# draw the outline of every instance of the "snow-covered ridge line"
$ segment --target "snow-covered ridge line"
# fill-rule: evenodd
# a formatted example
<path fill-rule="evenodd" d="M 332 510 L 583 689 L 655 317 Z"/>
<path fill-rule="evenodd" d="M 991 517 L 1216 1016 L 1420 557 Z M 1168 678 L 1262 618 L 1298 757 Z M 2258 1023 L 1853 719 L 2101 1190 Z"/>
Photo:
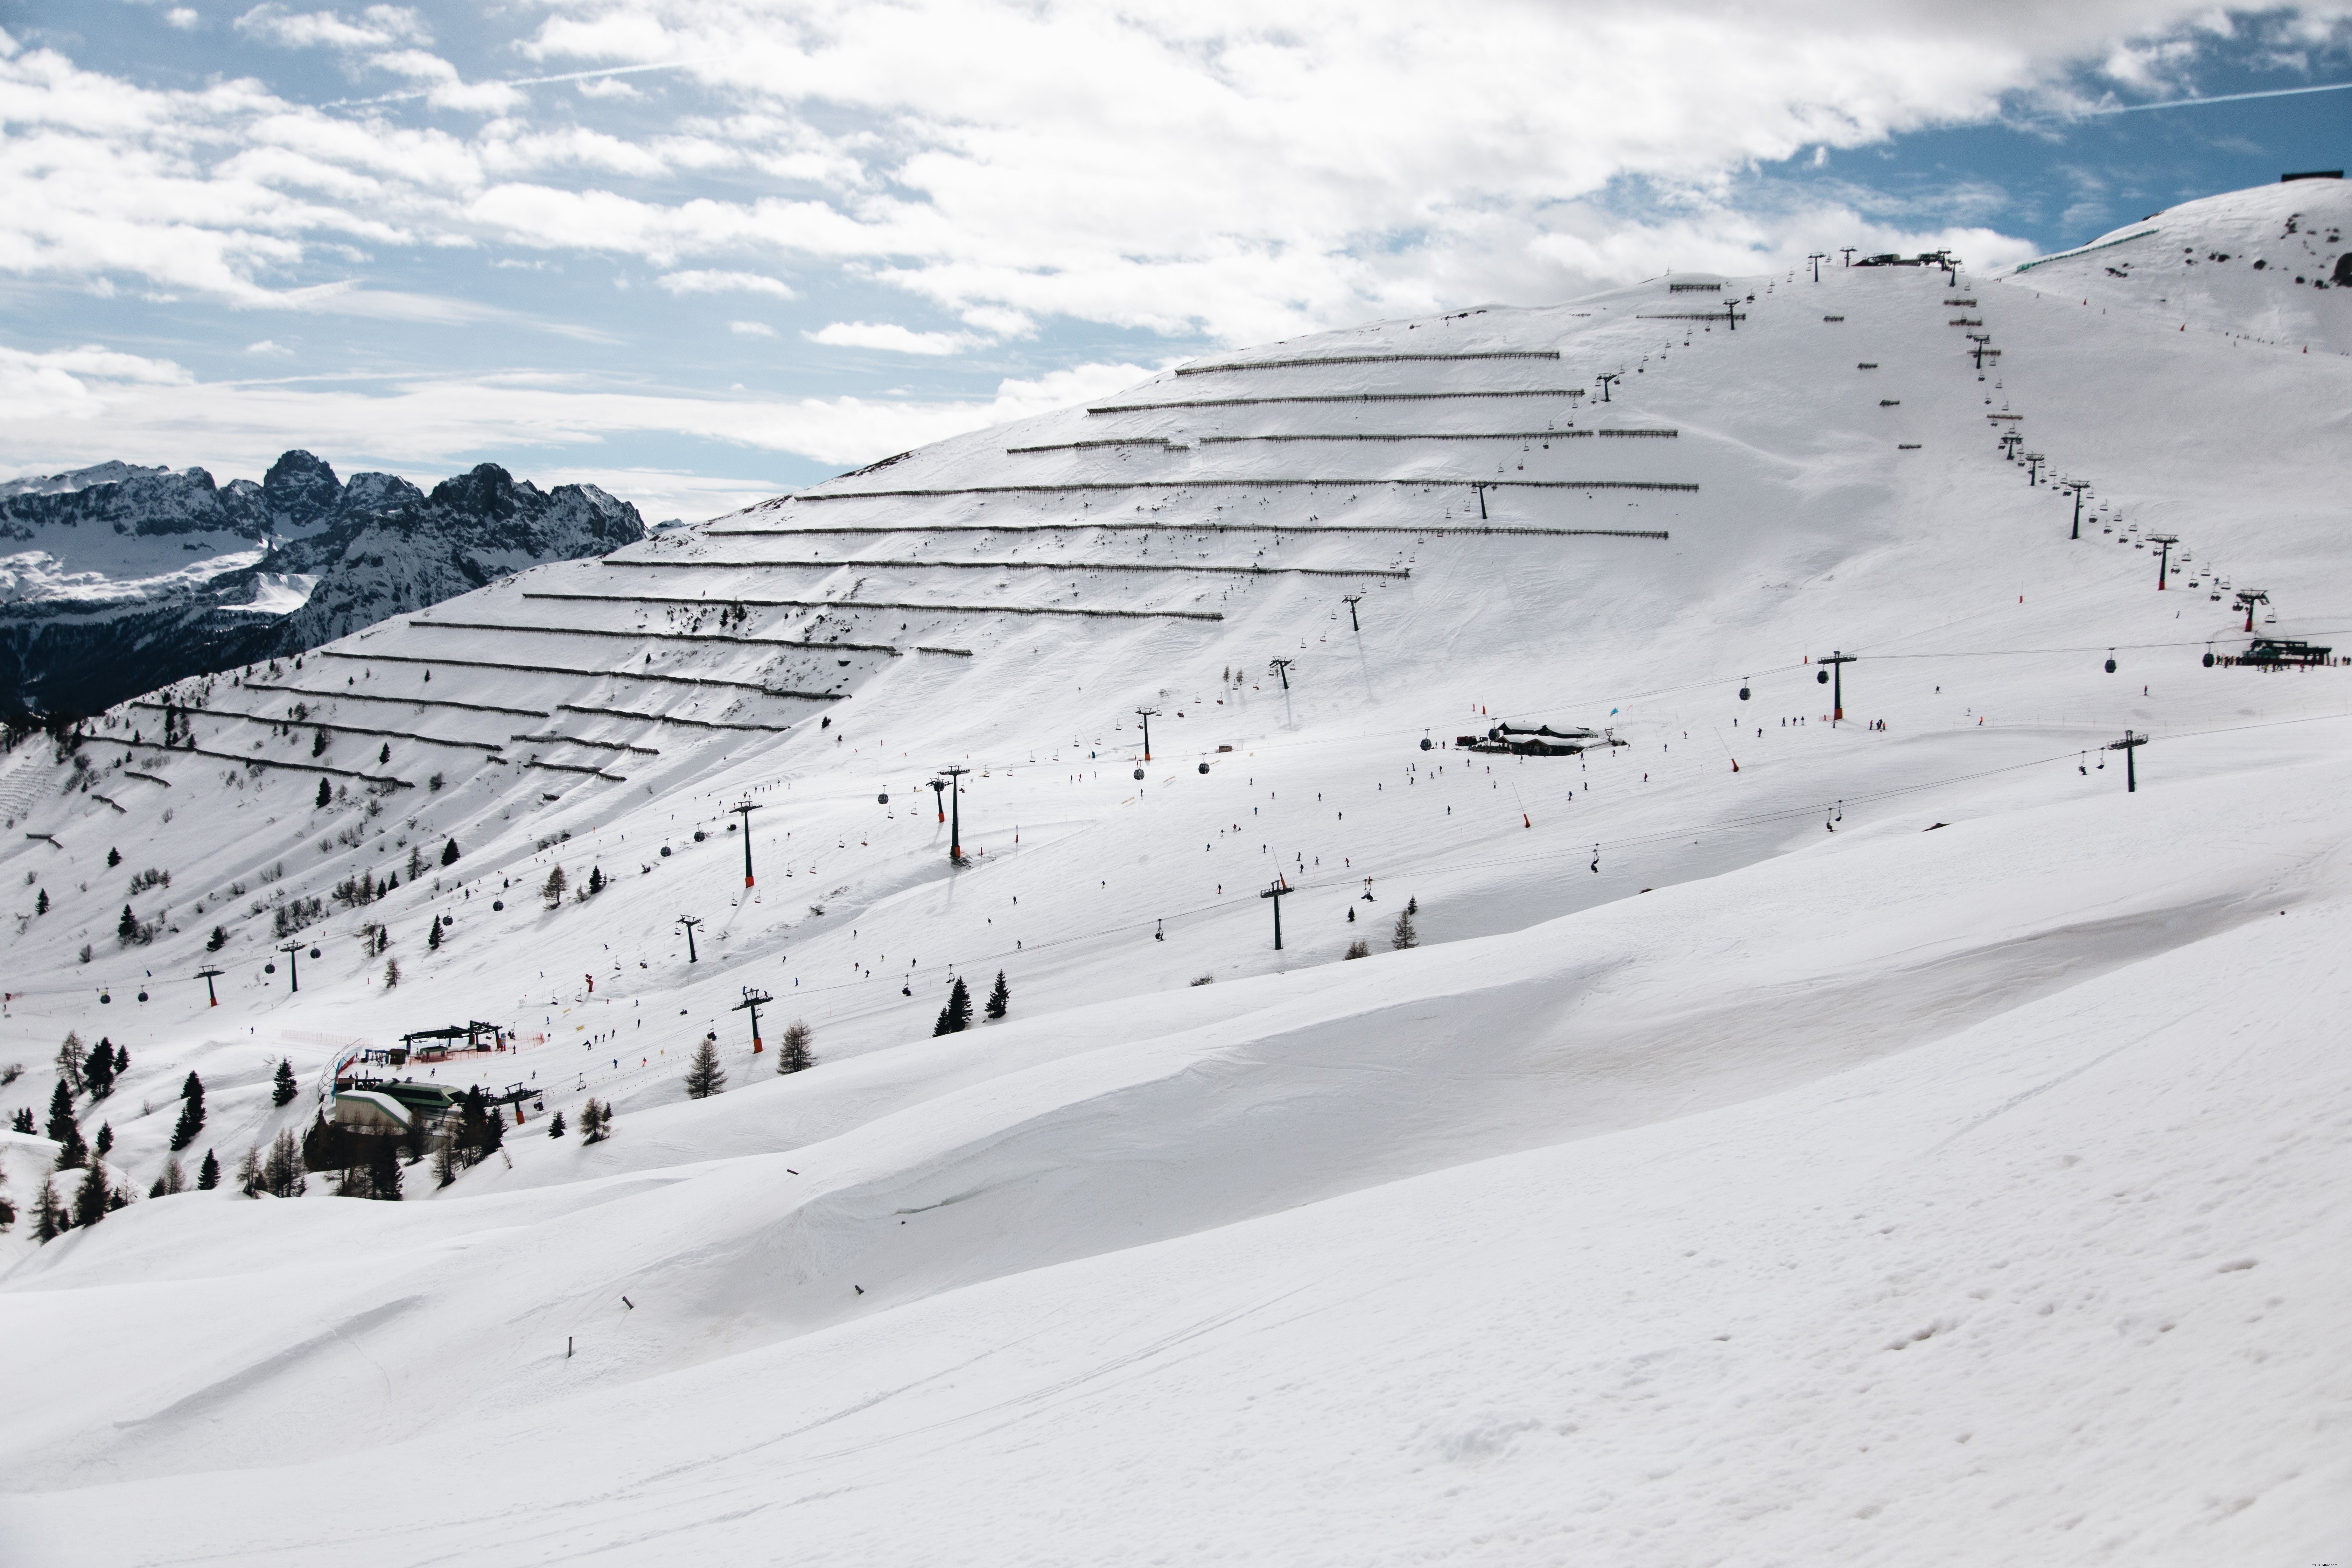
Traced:
<path fill-rule="evenodd" d="M 1562 356 L 1558 350 L 1547 351 L 1503 351 L 1449 353 L 1402 353 L 1309 357 L 1223 363 L 1179 367 L 1174 374 L 1180 376 L 1234 372 L 1354 364 L 1473 361 L 1558 360 Z"/>
<path fill-rule="evenodd" d="M 2097 241 L 2082 247 L 2031 260 L 2015 268 L 2011 276 L 2020 275 L 2038 267 L 2101 250 L 2154 236 L 2159 232 L 2155 227 L 2120 237 Z"/>
<path fill-rule="evenodd" d="M 1587 395 L 1583 387 L 1505 390 L 1413 393 L 1316 395 L 1252 398 L 1232 398 L 1113 404 L 1088 407 L 1085 412 L 1090 416 L 1132 412 L 1230 407 L 1236 408 L 1296 404 L 1357 404 L 1435 402 L 1466 400 L 1552 397 L 1580 398 Z"/>
<path fill-rule="evenodd" d="M 1697 492 L 1697 483 L 1654 481 L 1571 479 L 1551 480 L 1486 480 L 1443 478 L 1382 477 L 1245 479 L 1191 479 L 1160 481 L 1089 481 L 845 491 L 803 491 L 793 499 L 805 502 L 880 499 L 932 499 L 971 495 L 1210 489 L 1366 489 L 1380 487 L 1419 487 L 1424 489 L 1600 489 Z"/>

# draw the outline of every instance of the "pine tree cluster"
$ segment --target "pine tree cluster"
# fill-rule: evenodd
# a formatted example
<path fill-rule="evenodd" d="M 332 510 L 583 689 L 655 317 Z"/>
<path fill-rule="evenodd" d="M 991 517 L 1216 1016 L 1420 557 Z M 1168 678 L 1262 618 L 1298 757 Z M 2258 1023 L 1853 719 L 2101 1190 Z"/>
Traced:
<path fill-rule="evenodd" d="M 953 981 L 948 1002 L 940 1014 L 934 1030 L 935 1037 L 964 1031 L 971 1026 L 972 1019 L 972 1006 L 968 988 L 961 976 Z"/>

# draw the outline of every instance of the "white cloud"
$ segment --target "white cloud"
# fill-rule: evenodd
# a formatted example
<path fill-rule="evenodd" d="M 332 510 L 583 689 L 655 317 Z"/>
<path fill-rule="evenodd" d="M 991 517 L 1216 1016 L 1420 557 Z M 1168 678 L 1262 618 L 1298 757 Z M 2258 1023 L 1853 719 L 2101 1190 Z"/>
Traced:
<path fill-rule="evenodd" d="M 809 341 L 833 346 L 868 348 L 919 355 L 950 355 L 984 343 L 987 340 L 963 333 L 919 332 L 894 323 L 835 322 L 804 335 Z"/>
<path fill-rule="evenodd" d="M 395 45 L 430 43 L 432 35 L 414 8 L 386 5 L 369 5 L 355 20 L 347 20 L 333 10 L 296 14 L 277 4 L 260 4 L 236 18 L 236 29 L 283 47 L 328 47 L 346 50 L 385 48 Z"/>
<path fill-rule="evenodd" d="M 763 294 L 784 300 L 798 299 L 798 292 L 782 280 L 761 274 L 740 271 L 709 270 L 688 270 L 664 274 L 656 280 L 662 289 L 678 295 L 707 293 L 746 292 Z"/>
<path fill-rule="evenodd" d="M 767 324 L 755 321 L 741 320 L 730 321 L 729 325 L 730 331 L 739 335 L 772 338 L 775 336 L 774 330 Z"/>
<path fill-rule="evenodd" d="M 293 351 L 271 340 L 265 339 L 248 344 L 244 351 L 247 355 L 258 357 L 291 357 Z"/>
<path fill-rule="evenodd" d="M 179 30 L 193 30 L 202 26 L 202 18 L 199 13 L 187 7 L 173 7 L 164 14 L 166 24 Z"/>
<path fill-rule="evenodd" d="M 0 348 L 0 464 L 58 466 L 120 457 L 258 472 L 291 441 L 399 468 L 431 468 L 484 450 L 549 453 L 546 463 L 568 462 L 609 440 L 645 436 L 681 436 L 848 466 L 964 432 L 1097 398 L 1142 380 L 1150 373 L 1134 364 L 1091 363 L 1026 380 L 1003 379 L 992 398 L 920 402 L 854 398 L 719 397 L 600 387 L 577 377 L 541 374 L 423 377 L 389 382 L 376 393 L 283 381 L 196 382 L 182 366 L 93 346 L 40 355 Z"/>
<path fill-rule="evenodd" d="M 635 100 L 642 96 L 638 89 L 625 80 L 615 78 L 600 78 L 583 80 L 575 83 L 575 90 L 583 97 L 593 100 Z"/>

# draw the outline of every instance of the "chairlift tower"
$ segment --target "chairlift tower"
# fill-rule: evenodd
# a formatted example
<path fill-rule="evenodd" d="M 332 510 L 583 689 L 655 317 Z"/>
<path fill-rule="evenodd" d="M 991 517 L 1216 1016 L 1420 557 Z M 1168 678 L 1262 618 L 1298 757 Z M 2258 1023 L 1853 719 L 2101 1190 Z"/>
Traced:
<path fill-rule="evenodd" d="M 218 1006 L 217 998 L 214 984 L 215 979 L 224 975 L 225 972 L 216 967 L 208 966 L 197 973 L 194 978 L 204 979 L 207 986 L 208 1006 Z"/>
<path fill-rule="evenodd" d="M 1827 253 L 1811 253 L 1806 259 L 1811 265 L 1812 281 L 1818 284 L 1820 280 L 1820 264 L 1828 258 Z"/>
<path fill-rule="evenodd" d="M 961 766 L 951 766 L 940 770 L 948 782 L 951 832 L 950 858 L 953 863 L 961 864 L 963 859 L 960 837 L 960 778 L 972 770 Z"/>
<path fill-rule="evenodd" d="M 2158 544 L 2160 552 L 2159 571 L 2158 585 L 2158 591 L 2165 591 L 2168 574 L 2168 555 L 2170 545 L 2179 542 L 2179 536 L 2168 533 L 2151 533 L 2146 536 L 2146 542 Z"/>
<path fill-rule="evenodd" d="M 1349 607 L 1351 622 L 1351 631 L 1360 633 L 1360 626 L 1357 614 L 1357 605 L 1361 596 L 1361 595 L 1343 596 L 1343 602 Z"/>
<path fill-rule="evenodd" d="M 1157 714 L 1160 710 L 1139 707 L 1136 711 L 1142 722 L 1142 737 L 1143 761 L 1147 763 L 1152 761 L 1149 731 L 1149 718 Z"/>
<path fill-rule="evenodd" d="M 1816 658 L 1815 664 L 1828 667 L 1827 672 L 1832 683 L 1833 694 L 1832 723 L 1843 721 L 1842 668 L 1843 664 L 1856 661 L 1856 656 L 1843 655 L 1842 651 L 1833 650 L 1832 655 Z"/>
<path fill-rule="evenodd" d="M 742 999 L 730 1010 L 748 1011 L 750 1015 L 753 1054 L 762 1054 L 763 1045 L 760 1032 L 758 1008 L 772 1002 L 772 997 L 770 994 L 747 986 L 742 988 Z"/>
<path fill-rule="evenodd" d="M 1841 254 L 1843 258 L 1843 266 L 1850 268 L 1852 264 L 1851 258 L 1857 247 L 1848 247 L 1841 248 Z"/>
<path fill-rule="evenodd" d="M 2038 478 L 2041 468 L 2047 462 L 2046 454 L 2027 451 L 2024 456 L 2029 468 L 2029 486 L 2038 486 Z"/>
<path fill-rule="evenodd" d="M 1621 378 L 1622 372 L 1601 374 L 1595 379 L 1602 387 L 1604 404 L 1611 402 L 1611 384 Z"/>
<path fill-rule="evenodd" d="M 928 787 L 931 787 L 935 794 L 935 808 L 939 824 L 944 825 L 948 819 L 943 792 L 949 787 L 945 779 L 935 778 L 928 782 Z"/>
<path fill-rule="evenodd" d="M 2137 735 L 2128 729 L 2123 741 L 2108 743 L 2104 749 L 2124 751 L 2126 758 L 2127 793 L 2136 793 L 2136 767 L 2134 760 L 2136 749 L 2147 743 L 2148 737 Z"/>
<path fill-rule="evenodd" d="M 1270 661 L 1270 671 L 1277 674 L 1283 690 L 1287 692 L 1287 669 L 1292 667 L 1294 661 L 1288 658 L 1276 658 Z"/>
<path fill-rule="evenodd" d="M 1488 514 L 1485 491 L 1489 487 L 1486 481 L 1472 481 L 1471 486 L 1476 495 L 1482 521 L 1488 521 Z"/>
<path fill-rule="evenodd" d="M 2088 481 L 2069 480 L 2062 482 L 2062 487 L 2074 491 L 2074 508 L 2073 530 L 2069 539 L 2079 541 L 2082 518 L 2082 502 L 2084 492 L 2090 488 Z"/>
<path fill-rule="evenodd" d="M 299 954 L 304 943 L 297 942 L 280 946 L 277 950 L 287 954 L 289 958 L 289 993 L 299 993 Z M 2251 612 L 2248 624 L 2251 627 Z"/>
<path fill-rule="evenodd" d="M 685 927 L 689 945 L 689 963 L 699 963 L 695 944 L 694 928 L 703 921 L 700 917 L 679 917 L 677 923 Z"/>
<path fill-rule="evenodd" d="M 749 889 L 754 886 L 753 866 L 749 829 L 750 813 L 761 808 L 760 805 L 746 800 L 730 809 L 742 816 L 744 867 L 744 887 Z"/>
<path fill-rule="evenodd" d="M 1273 900 L 1274 919 L 1274 946 L 1276 951 L 1281 951 L 1283 946 L 1279 913 L 1280 899 L 1296 891 L 1287 886 L 1286 879 L 1278 877 L 1266 889 L 1261 891 L 1259 897 Z"/>
<path fill-rule="evenodd" d="M 2271 602 L 2265 590 L 2251 588 L 2233 590 L 2234 596 L 2240 608 L 2244 611 L 2246 617 L 2243 630 L 2249 634 L 2252 631 L 2254 609 L 2257 605 L 2267 605 Z"/>

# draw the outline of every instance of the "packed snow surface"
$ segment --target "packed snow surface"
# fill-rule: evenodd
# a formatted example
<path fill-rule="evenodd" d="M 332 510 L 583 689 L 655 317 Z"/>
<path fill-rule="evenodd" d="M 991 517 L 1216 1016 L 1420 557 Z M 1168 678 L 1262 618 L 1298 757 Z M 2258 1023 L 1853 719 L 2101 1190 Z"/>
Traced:
<path fill-rule="evenodd" d="M 0 1109 L 46 1115 L 65 1032 L 123 1045 L 130 1072 L 79 1121 L 136 1194 L 159 1177 L 190 1070 L 209 1098 L 187 1164 L 309 1126 L 336 1060 L 427 1026 L 490 1020 L 520 1044 L 399 1074 L 525 1093 L 502 1152 L 441 1189 L 415 1164 L 402 1204 L 182 1192 L 36 1245 L 28 1216 L 58 1145 L 6 1132 L 0 1549 L 12 1563 L 2309 1563 L 2352 1551 L 2352 1381 L 2335 1340 L 2352 1245 L 2352 1059 L 2345 1053 L 2352 668 L 2242 664 L 2253 639 L 2352 640 L 2352 544 L 2344 532 L 2352 295 L 2251 270 L 2186 321 L 2051 279 L 1885 267 L 1380 324 L 1198 361 L 1102 404 L 959 438 L 601 559 L 541 567 L 306 655 L 124 704 L 73 750 L 35 740 L 0 759 L 8 942 Z M 1606 734 L 1570 757 L 1466 750 L 1504 721 Z M 952 978 L 982 996 L 1003 971 L 1010 1016 L 933 1037 Z M 2274 222 L 2269 190 L 2191 204 L 2209 232 Z M 680 1079 L 706 1031 L 722 1044 L 725 1091 L 690 1101 Z M 814 1028 L 814 1069 L 772 1070 L 791 1020 Z M 2341 224 L 2341 189 L 2296 191 L 2297 211 Z M 610 1140 L 576 1136 L 589 1098 L 615 1107 Z M 951 826 L 929 782 L 964 767 Z"/>

